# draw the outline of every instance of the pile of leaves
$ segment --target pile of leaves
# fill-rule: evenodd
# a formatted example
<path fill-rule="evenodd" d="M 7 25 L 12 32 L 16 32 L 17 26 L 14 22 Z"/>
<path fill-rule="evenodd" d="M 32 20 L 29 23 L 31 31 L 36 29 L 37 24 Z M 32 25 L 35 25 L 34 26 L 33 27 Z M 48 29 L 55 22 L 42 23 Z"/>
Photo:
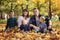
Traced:
<path fill-rule="evenodd" d="M 45 33 L 37 33 L 33 31 L 28 32 L 20 31 L 19 28 L 10 28 L 12 29 L 7 29 L 9 30 L 4 32 L 2 29 L 0 32 L 0 40 L 60 40 L 60 30 L 58 29 L 54 29 L 53 27 L 53 32 L 49 33 L 48 31 Z M 1 26 L 3 26 L 2 24 Z"/>
<path fill-rule="evenodd" d="M 0 40 L 60 40 L 60 31 L 55 32 L 51 33 L 41 33 L 29 32 L 25 32 L 21 31 L 19 32 L 4 32 L 0 33 Z"/>

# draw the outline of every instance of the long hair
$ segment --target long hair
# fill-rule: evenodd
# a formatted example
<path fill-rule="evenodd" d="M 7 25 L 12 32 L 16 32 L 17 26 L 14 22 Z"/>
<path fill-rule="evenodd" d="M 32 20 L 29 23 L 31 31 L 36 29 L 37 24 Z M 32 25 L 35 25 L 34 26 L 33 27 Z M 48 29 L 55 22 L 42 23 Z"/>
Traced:
<path fill-rule="evenodd" d="M 27 17 L 29 17 L 29 13 L 27 9 L 24 9 L 23 12 L 22 16 L 24 17 L 24 12 L 28 12 Z"/>

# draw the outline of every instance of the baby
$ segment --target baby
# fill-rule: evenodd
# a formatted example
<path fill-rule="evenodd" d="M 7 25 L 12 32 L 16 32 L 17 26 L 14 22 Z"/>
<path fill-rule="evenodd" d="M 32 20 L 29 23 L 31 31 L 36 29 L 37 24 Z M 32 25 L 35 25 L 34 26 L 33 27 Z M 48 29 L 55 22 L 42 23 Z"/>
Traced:
<path fill-rule="evenodd" d="M 26 19 L 22 20 L 22 24 L 20 26 L 20 30 L 29 31 L 30 29 L 28 25 L 26 25 L 26 20 L 24 20 Z"/>

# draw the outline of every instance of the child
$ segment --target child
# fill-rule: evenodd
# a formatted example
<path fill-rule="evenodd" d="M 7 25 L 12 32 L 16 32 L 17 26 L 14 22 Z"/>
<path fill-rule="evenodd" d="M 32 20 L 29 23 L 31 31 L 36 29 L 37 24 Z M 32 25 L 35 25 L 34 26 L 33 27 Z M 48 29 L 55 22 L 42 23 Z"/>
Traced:
<path fill-rule="evenodd" d="M 47 27 L 47 29 L 50 33 L 51 32 L 53 31 L 52 27 L 52 23 L 50 17 L 48 16 L 46 16 L 45 19 Z"/>
<path fill-rule="evenodd" d="M 47 28 L 47 26 L 44 21 L 45 21 L 44 17 L 41 16 L 39 22 L 39 27 L 37 27 L 31 24 L 29 25 L 32 26 L 36 31 L 37 32 L 41 32 L 42 33 L 46 32 Z"/>
<path fill-rule="evenodd" d="M 20 30 L 29 31 L 30 29 L 28 25 L 26 25 L 26 20 L 22 20 L 22 24 L 20 26 Z"/>
<path fill-rule="evenodd" d="M 15 27 L 17 24 L 17 20 L 14 16 L 14 11 L 10 11 L 9 16 L 9 20 L 8 18 L 7 23 L 5 31 L 9 28 Z"/>

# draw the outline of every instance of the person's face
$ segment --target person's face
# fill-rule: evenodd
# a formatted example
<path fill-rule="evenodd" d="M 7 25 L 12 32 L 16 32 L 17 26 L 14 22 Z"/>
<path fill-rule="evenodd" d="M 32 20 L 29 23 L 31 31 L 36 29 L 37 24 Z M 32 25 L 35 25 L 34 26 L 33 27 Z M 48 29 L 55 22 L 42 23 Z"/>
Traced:
<path fill-rule="evenodd" d="M 22 24 L 25 25 L 26 24 L 26 20 L 22 20 Z"/>
<path fill-rule="evenodd" d="M 36 9 L 33 11 L 35 16 L 38 16 L 39 15 L 39 11 L 40 10 Z"/>
<path fill-rule="evenodd" d="M 13 17 L 14 16 L 14 12 L 10 12 L 10 17 Z"/>
<path fill-rule="evenodd" d="M 43 18 L 40 18 L 39 22 L 44 22 Z"/>
<path fill-rule="evenodd" d="M 54 13 L 51 14 L 54 15 Z"/>
<path fill-rule="evenodd" d="M 24 11 L 26 12 L 23 12 L 25 17 L 28 15 L 28 12 Z"/>

